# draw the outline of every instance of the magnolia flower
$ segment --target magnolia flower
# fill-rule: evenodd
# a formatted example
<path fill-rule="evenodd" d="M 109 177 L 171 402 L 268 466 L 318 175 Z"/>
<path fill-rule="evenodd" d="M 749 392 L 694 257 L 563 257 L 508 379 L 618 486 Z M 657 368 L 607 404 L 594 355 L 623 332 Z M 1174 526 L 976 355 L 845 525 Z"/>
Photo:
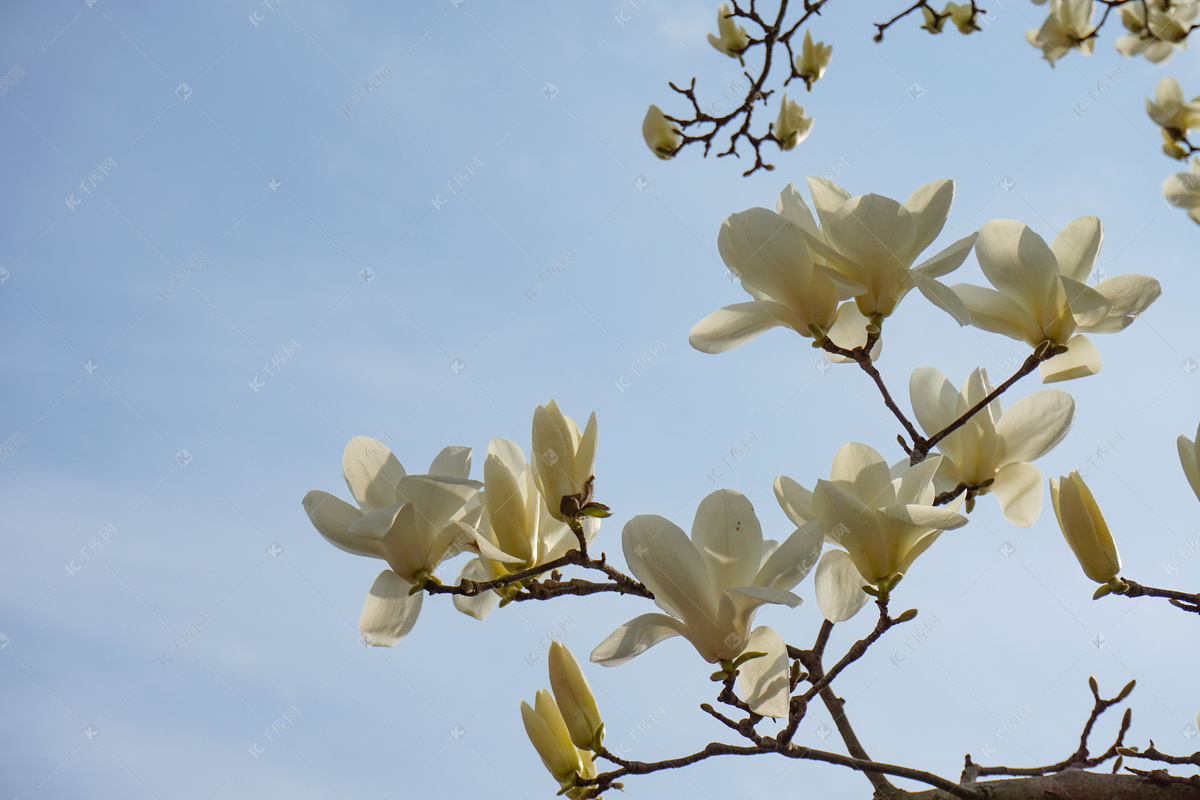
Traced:
<path fill-rule="evenodd" d="M 974 31 L 980 30 L 976 20 L 976 11 L 971 2 L 962 3 L 948 2 L 945 7 L 943 13 L 948 15 L 962 34 L 969 34 Z"/>
<path fill-rule="evenodd" d="M 1026 37 L 1030 44 L 1043 50 L 1043 58 L 1053 66 L 1056 60 L 1063 57 L 1072 49 L 1077 49 L 1086 55 L 1093 54 L 1095 40 L 1092 19 L 1094 11 L 1094 0 L 1050 0 L 1050 11 L 1048 17 L 1039 30 L 1030 30 L 1026 32 Z"/>
<path fill-rule="evenodd" d="M 335 546 L 350 553 L 386 560 L 391 568 L 382 572 L 373 584 L 360 617 L 360 631 L 367 644 L 391 647 L 411 630 L 420 611 L 422 594 L 411 590 L 429 578 L 440 562 L 471 542 L 481 510 L 477 496 L 480 483 L 468 480 L 471 448 L 447 447 L 433 461 L 429 475 L 407 475 L 401 464 L 384 444 L 368 437 L 353 437 L 343 453 L 343 474 L 359 509 L 322 490 L 309 491 L 302 504 L 317 531 Z"/>
<path fill-rule="evenodd" d="M 779 214 L 760 207 L 731 215 L 722 224 L 718 240 L 718 249 L 726 265 L 741 281 L 742 287 L 755 299 L 725 307 L 705 317 L 691 331 L 689 341 L 694 348 L 706 353 L 721 353 L 746 343 L 772 327 L 786 326 L 803 336 L 823 335 L 834 326 L 838 316 L 839 289 L 827 272 L 815 266 L 798 219 L 790 213 L 784 195 L 780 195 Z M 809 215 L 808 224 L 816 231 Z"/>
<path fill-rule="evenodd" d="M 1154 100 L 1145 99 L 1147 112 L 1154 122 L 1160 126 L 1174 140 L 1180 139 L 1192 128 L 1200 128 L 1200 95 L 1189 101 L 1184 101 L 1182 87 L 1175 78 L 1169 76 L 1161 79 L 1157 85 Z"/>
<path fill-rule="evenodd" d="M 740 62 L 744 63 L 741 55 L 748 45 L 749 38 L 744 28 L 736 23 L 733 17 L 733 12 L 728 4 L 722 3 L 719 8 L 718 15 L 718 23 L 719 37 L 711 33 L 708 34 L 708 41 L 714 48 L 728 56 L 738 58 Z"/>
<path fill-rule="evenodd" d="M 1194 493 L 1200 498 L 1200 445 L 1200 426 L 1198 428 L 1195 442 L 1184 435 L 1179 436 L 1177 442 L 1179 456 L 1184 473 Z"/>
<path fill-rule="evenodd" d="M 914 268 L 912 264 L 942 231 L 953 199 L 955 185 L 949 180 L 938 180 L 918 188 L 904 204 L 876 194 L 853 196 L 826 178 L 808 178 L 814 207 L 820 220 L 820 236 L 813 227 L 800 226 L 810 250 L 822 257 L 829 268 L 826 272 L 853 296 L 862 315 L 867 317 L 891 315 L 900 301 L 913 287 L 965 325 L 970 315 L 955 293 L 935 279 L 956 269 L 965 259 L 975 241 L 975 234 L 964 237 Z M 798 193 L 793 200 L 793 215 L 812 218 Z"/>
<path fill-rule="evenodd" d="M 647 145 L 660 159 L 667 160 L 673 158 L 682 141 L 682 135 L 678 127 L 666 117 L 658 107 L 652 103 L 649 107 L 643 122 L 643 136 Z"/>
<path fill-rule="evenodd" d="M 811 91 L 812 84 L 823 76 L 831 59 L 832 45 L 826 45 L 822 42 L 813 43 L 811 29 L 806 31 L 801 55 L 797 57 L 795 67 L 799 77 L 805 82 L 807 89 Z"/>
<path fill-rule="evenodd" d="M 550 644 L 548 661 L 550 680 L 556 702 L 575 746 L 584 750 L 594 750 L 602 744 L 604 726 L 594 696 L 578 662 L 568 648 L 559 641 L 555 640 Z"/>
<path fill-rule="evenodd" d="M 547 769 L 562 788 L 559 793 L 575 800 L 584 796 L 588 788 L 576 786 L 576 777 L 589 778 L 595 777 L 596 773 L 591 754 L 576 749 L 559 708 L 551 694 L 544 689 L 537 692 L 534 707 L 530 707 L 525 701 L 521 701 L 521 713 L 526 732 Z"/>
<path fill-rule="evenodd" d="M 794 101 L 789 101 L 784 93 L 778 118 L 772 131 L 779 141 L 781 150 L 791 150 L 806 138 L 811 130 L 814 119 L 804 117 L 804 108 Z"/>
<path fill-rule="evenodd" d="M 805 577 L 815 562 L 821 546 L 820 525 L 803 525 L 781 544 L 764 539 L 751 503 L 737 491 L 719 490 L 705 497 L 698 507 L 690 537 L 670 521 L 655 515 L 637 515 L 626 524 L 622 538 L 623 551 L 631 572 L 654 593 L 654 603 L 666 613 L 646 613 L 622 625 L 593 650 L 591 660 L 609 667 L 622 664 L 663 640 L 679 635 L 686 638 L 706 661 L 738 669 L 738 688 L 755 713 L 778 717 L 787 715 L 787 656 L 782 637 L 769 627 L 750 628 L 759 606 L 769 603 L 795 607 L 803 601 L 789 590 Z M 738 665 L 736 660 L 745 653 L 766 653 Z"/>
<path fill-rule="evenodd" d="M 961 527 L 969 520 L 956 512 L 958 500 L 946 507 L 932 506 L 935 495 L 933 479 L 942 459 L 938 456 L 927 458 L 917 465 L 901 469 L 895 480 L 882 456 L 868 445 L 852 442 L 843 446 L 834 457 L 829 481 L 819 480 L 813 492 L 784 475 L 777 478 L 774 485 L 777 500 L 793 523 L 803 526 L 818 520 L 826 541 L 843 549 L 865 582 L 880 585 L 894 582 L 907 571 L 914 560 L 936 540 L 943 530 Z M 829 598 L 829 605 L 845 603 L 844 597 Z M 817 584 L 818 593 L 832 590 Z"/>
<path fill-rule="evenodd" d="M 1121 567 L 1121 561 L 1107 524 L 1090 490 L 1077 471 L 1072 471 L 1069 476 L 1065 476 L 1058 480 L 1050 479 L 1050 486 L 1052 501 L 1059 525 L 1086 576 L 1097 583 L 1107 583 L 1117 576 Z"/>
<path fill-rule="evenodd" d="M 1115 44 L 1118 51 L 1128 57 L 1141 54 L 1150 62 L 1157 63 L 1167 60 L 1177 47 L 1184 49 L 1192 23 L 1200 12 L 1200 5 L 1194 0 L 1174 0 L 1168 4 L 1162 0 L 1139 0 L 1121 6 L 1121 16 L 1124 24 L 1131 32 L 1120 37 Z"/>
<path fill-rule="evenodd" d="M 578 541 L 566 523 L 552 517 L 535 483 L 532 470 L 519 446 L 507 439 L 497 438 L 490 443 L 484 466 L 483 517 L 474 535 L 474 548 L 480 555 L 466 562 L 459 575 L 459 579 L 480 582 L 493 580 L 555 559 L 578 546 Z M 514 584 L 499 590 L 484 592 L 474 596 L 455 595 L 452 602 L 459 611 L 482 620 L 491 612 L 499 598 L 516 592 L 518 587 Z M 584 526 L 588 542 L 598 532 L 599 520 L 585 519 Z"/>
<path fill-rule="evenodd" d="M 562 522 L 573 519 L 591 503 L 591 481 L 597 442 L 597 424 L 594 411 L 590 416 L 582 435 L 574 419 L 564 416 L 553 399 L 544 407 L 539 405 L 534 412 L 532 435 L 533 477 L 551 515 Z"/>
<path fill-rule="evenodd" d="M 923 13 L 924 23 L 921 27 L 925 30 L 932 34 L 940 34 L 949 15 L 945 14 L 940 15 L 935 12 L 928 6 L 920 6 Z"/>
<path fill-rule="evenodd" d="M 1042 500 L 1042 474 L 1032 461 L 1044 455 L 1064 438 L 1074 420 L 1075 404 L 1070 395 L 1060 390 L 1045 389 L 1022 398 L 1006 413 L 1002 412 L 1000 399 L 996 398 L 959 428 L 938 442 L 937 447 L 943 457 L 935 478 L 942 488 L 952 489 L 962 483 L 973 487 L 990 480 L 991 484 L 968 494 L 968 509 L 973 495 L 991 492 L 996 496 L 1008 521 L 1022 527 L 1030 527 L 1040 516 Z M 976 369 L 964 384 L 960 393 L 935 367 L 921 367 L 913 372 L 910 381 L 911 402 L 918 422 L 928 437 L 937 434 L 990 394 L 993 389 L 983 368 Z"/>
<path fill-rule="evenodd" d="M 1145 275 L 1129 274 L 1109 278 L 1090 288 L 1085 283 L 1094 266 L 1103 237 L 1102 225 L 1096 217 L 1081 217 L 1067 224 L 1048 248 L 1042 238 L 1022 223 L 1012 220 L 993 220 L 980 229 L 975 251 L 982 270 L 995 290 L 961 283 L 952 287 L 970 310 L 972 326 L 1011 337 L 1037 347 L 1048 341 L 1053 346 L 1066 345 L 1069 350 L 1040 364 L 1042 382 L 1053 382 L 1094 374 L 1102 368 L 1099 353 L 1083 332 L 1110 333 L 1124 329 L 1162 293 L 1158 281 Z"/>
<path fill-rule="evenodd" d="M 1163 153 L 1169 157 L 1178 160 L 1186 160 L 1189 150 L 1180 145 L 1178 141 L 1172 136 L 1168 130 L 1159 128 L 1164 141 L 1162 148 Z"/>
<path fill-rule="evenodd" d="M 1195 222 L 1200 223 L 1200 157 L 1194 157 L 1191 161 L 1191 168 L 1189 173 L 1178 173 L 1170 176 L 1163 182 L 1163 191 L 1167 202 L 1174 206 L 1187 209 L 1189 215 Z"/>

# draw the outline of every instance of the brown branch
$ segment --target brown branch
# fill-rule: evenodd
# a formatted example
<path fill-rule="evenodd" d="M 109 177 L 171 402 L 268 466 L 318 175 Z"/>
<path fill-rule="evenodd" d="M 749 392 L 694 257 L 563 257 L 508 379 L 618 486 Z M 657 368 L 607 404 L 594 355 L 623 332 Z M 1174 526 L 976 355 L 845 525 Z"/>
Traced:
<path fill-rule="evenodd" d="M 1147 596 L 1167 598 L 1173 606 L 1189 612 L 1200 614 L 1200 593 L 1194 594 L 1145 586 L 1124 578 L 1120 578 L 1125 586 L 1124 591 L 1113 593 L 1131 597 Z"/>
<path fill-rule="evenodd" d="M 614 568 L 606 562 L 606 555 L 602 553 L 598 559 L 593 559 L 583 550 L 571 550 L 559 558 L 489 581 L 473 581 L 465 578 L 457 585 L 445 585 L 432 578 L 420 587 L 430 594 L 447 594 L 473 597 L 485 592 L 530 580 L 551 572 L 551 580 L 539 583 L 535 581 L 515 596 L 513 600 L 544 599 L 564 595 L 582 596 L 602 592 L 615 592 L 640 596 L 649 599 L 653 599 L 653 593 L 641 583 Z M 577 579 L 561 583 L 553 574 L 558 568 L 571 565 L 601 571 L 611 579 L 613 583 L 594 583 Z"/>
<path fill-rule="evenodd" d="M 1071 768 L 1084 769 L 1094 767 L 1119 755 L 1117 751 L 1121 746 L 1131 723 L 1131 709 L 1126 709 L 1115 742 L 1101 755 L 1089 758 L 1088 741 L 1097 720 L 1108 709 L 1124 700 L 1134 689 L 1137 681 L 1131 681 L 1112 699 L 1101 699 L 1098 690 L 1098 685 L 1094 678 L 1089 678 L 1089 686 L 1094 698 L 1094 705 L 1082 732 L 1078 749 L 1064 760 L 1052 765 L 1029 768 L 1013 768 L 1002 766 L 981 766 L 973 763 L 968 754 L 965 760 L 964 775 L 976 776 L 985 775 L 1004 775 L 1029 777 L 1055 774 Z"/>

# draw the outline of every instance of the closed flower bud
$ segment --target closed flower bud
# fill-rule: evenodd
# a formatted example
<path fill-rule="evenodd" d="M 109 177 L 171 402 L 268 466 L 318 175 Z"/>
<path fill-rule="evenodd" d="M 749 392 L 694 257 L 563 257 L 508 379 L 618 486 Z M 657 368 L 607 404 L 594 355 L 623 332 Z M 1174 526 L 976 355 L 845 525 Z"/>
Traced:
<path fill-rule="evenodd" d="M 656 105 L 650 105 L 643 122 L 643 136 L 649 148 L 661 159 L 668 160 L 674 157 L 674 153 L 680 145 L 682 136 L 679 130 L 663 113 Z"/>
<path fill-rule="evenodd" d="M 791 150 L 806 138 L 811 130 L 814 120 L 804 116 L 804 108 L 794 101 L 789 101 L 784 93 L 778 118 L 774 127 L 774 135 L 779 141 L 781 150 Z"/>
<path fill-rule="evenodd" d="M 583 764 L 579 754 L 572 742 L 562 715 L 549 691 L 539 690 L 536 696 L 534 708 L 522 700 L 521 706 L 522 718 L 528 735 L 547 769 L 564 790 L 574 786 L 575 776 L 583 770 Z"/>
<path fill-rule="evenodd" d="M 1117 576 L 1121 567 L 1121 561 L 1107 524 L 1090 490 L 1077 471 L 1072 471 L 1069 476 L 1064 476 L 1058 481 L 1051 479 L 1050 486 L 1053 505 L 1061 530 L 1087 577 L 1098 583 L 1107 583 Z"/>
<path fill-rule="evenodd" d="M 549 678 L 557 704 L 575 746 L 587 750 L 595 749 L 603 742 L 604 726 L 594 696 L 577 660 L 565 645 L 558 641 L 552 641 L 549 651 Z"/>
<path fill-rule="evenodd" d="M 567 521 L 568 515 L 563 512 L 563 498 L 578 497 L 577 507 L 581 507 L 590 501 L 589 493 L 597 442 L 597 423 L 593 412 L 582 434 L 574 420 L 564 415 L 552 399 L 545 407 L 539 405 L 535 410 L 532 431 L 534 480 L 545 501 L 548 510 L 556 519 Z"/>
<path fill-rule="evenodd" d="M 810 30 L 806 30 L 802 53 L 796 60 L 796 71 L 809 90 L 814 82 L 822 77 L 830 61 L 832 50 L 832 45 L 826 45 L 822 42 L 813 42 Z"/>

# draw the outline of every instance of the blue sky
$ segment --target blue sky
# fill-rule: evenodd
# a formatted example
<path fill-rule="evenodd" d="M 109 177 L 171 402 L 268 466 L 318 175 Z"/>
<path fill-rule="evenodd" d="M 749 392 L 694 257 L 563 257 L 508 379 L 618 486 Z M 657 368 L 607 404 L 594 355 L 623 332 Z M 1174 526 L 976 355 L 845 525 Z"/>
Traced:
<path fill-rule="evenodd" d="M 773 202 L 786 183 L 826 173 L 851 192 L 903 197 L 928 180 L 954 178 L 957 198 L 937 248 L 996 218 L 1020 218 L 1049 240 L 1069 219 L 1095 213 L 1106 225 L 1100 270 L 1154 274 L 1165 294 L 1129 331 L 1096 339 L 1106 363 L 1100 375 L 1065 385 L 1080 405 L 1073 433 L 1038 465 L 1048 476 L 1083 469 L 1117 536 L 1129 578 L 1185 590 L 1200 578 L 1200 511 L 1177 463 L 1174 438 L 1198 424 L 1196 225 L 1161 200 L 1161 179 L 1175 171 L 1141 102 L 1165 73 L 1200 92 L 1198 61 L 1183 52 L 1162 67 L 1121 58 L 1108 31 L 1091 59 L 1074 52 L 1051 70 L 1022 36 L 1045 12 L 1025 2 L 998 3 L 982 33 L 929 37 L 909 20 L 875 46 L 868 4 L 832 3 L 812 29 L 835 48 L 828 74 L 799 100 L 817 121 L 808 141 L 747 180 L 745 159 L 653 158 L 639 135 L 646 105 L 685 112 L 665 84 L 692 77 L 712 101 L 738 76 L 737 64 L 706 45 L 716 6 L 702 3 L 502 4 L 484 1 L 410 3 L 95 3 L 6 4 L 0 36 L 1 70 L 21 69 L 0 110 L 9 188 L 2 196 L 0 320 L 4 336 L 0 482 L 7 556 L 0 565 L 0 796 L 185 798 L 446 796 L 549 797 L 555 789 L 522 732 L 516 705 L 546 684 L 544 647 L 557 636 L 582 657 L 615 626 L 645 609 L 635 600 L 600 596 L 505 608 L 481 624 L 431 597 L 413 634 L 394 649 L 364 649 L 356 631 L 361 603 L 380 565 L 333 549 L 312 530 L 299 499 L 317 487 L 344 496 L 341 450 L 354 434 L 385 438 L 411 473 L 450 443 L 483 449 L 497 435 L 527 446 L 533 407 L 554 397 L 572 417 L 599 414 L 598 496 L 614 508 L 598 545 L 618 559 L 620 526 L 636 513 L 664 514 L 686 528 L 701 497 L 724 486 L 747 494 L 774 539 L 791 532 L 769 489 L 780 473 L 812 486 L 845 440 L 865 441 L 896 460 L 896 432 L 865 378 L 848 366 L 825 371 L 807 342 L 778 330 L 720 357 L 687 346 L 689 327 L 712 310 L 744 298 L 715 253 L 718 225 L 730 213 Z M 922 615 L 847 674 L 840 690 L 872 756 L 956 776 L 966 750 L 982 763 L 1049 764 L 1071 751 L 1090 706 L 1088 674 L 1111 694 L 1136 676 L 1133 742 L 1186 753 L 1200 691 L 1179 669 L 1194 656 L 1181 615 L 1155 600 L 1094 602 L 1048 510 L 1031 530 L 1008 527 L 992 498 L 982 498 L 969 526 L 942 538 L 902 584 L 896 602 Z M 677 639 L 617 669 L 589 668 L 613 742 L 641 761 L 683 754 L 725 735 L 696 706 L 711 699 L 710 667 Z M 900 398 L 915 366 L 934 364 L 958 385 L 977 364 L 1004 378 L 1027 352 L 1003 337 L 963 328 L 913 294 L 887 326 L 882 371 Z M 682 791 L 712 798 L 867 791 L 862 778 L 834 768 L 759 758 L 628 781 L 630 797 Z M 759 615 L 797 645 L 811 642 L 820 620 L 806 582 L 807 607 Z M 864 615 L 836 629 L 832 646 L 844 648 L 874 624 Z M 796 741 L 821 746 L 822 712 L 815 711 Z M 950 279 L 983 282 L 973 257 Z M 1038 388 L 1027 379 L 1006 401 Z"/>

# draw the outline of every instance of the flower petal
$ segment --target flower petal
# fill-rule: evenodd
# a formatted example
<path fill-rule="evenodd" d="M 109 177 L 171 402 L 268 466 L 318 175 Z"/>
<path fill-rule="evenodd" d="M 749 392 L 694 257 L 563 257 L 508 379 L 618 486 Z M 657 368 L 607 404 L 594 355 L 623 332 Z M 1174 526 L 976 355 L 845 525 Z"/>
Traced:
<path fill-rule="evenodd" d="M 1026 308 L 1034 318 L 1041 318 L 1045 303 L 1059 275 L 1058 264 L 1054 254 L 1041 237 L 1021 222 L 1014 220 L 993 220 L 983 226 L 976 241 L 975 251 L 982 271 L 995 288 Z"/>
<path fill-rule="evenodd" d="M 940 370 L 929 366 L 922 366 L 915 369 L 910 377 L 910 401 L 917 421 L 926 436 L 931 436 L 941 431 L 958 417 L 957 406 L 959 398 L 959 392 Z"/>
<path fill-rule="evenodd" d="M 832 549 L 825 552 L 818 562 L 814 576 L 814 581 L 817 603 L 822 615 L 831 622 L 838 623 L 852 618 L 871 598 L 861 588 L 868 583 L 859 573 L 849 555 L 842 550 Z"/>
<path fill-rule="evenodd" d="M 994 483 L 989 491 L 997 497 L 1006 519 L 1013 525 L 1028 528 L 1036 522 L 1041 513 L 1043 492 L 1042 476 L 1040 470 L 1032 464 L 1025 462 L 1010 463 L 996 472 Z"/>
<path fill-rule="evenodd" d="M 1102 364 L 1100 355 L 1096 347 L 1085 335 L 1075 335 L 1067 342 L 1069 350 L 1042 363 L 1039 369 L 1043 384 L 1093 375 L 1100 371 Z"/>
<path fill-rule="evenodd" d="M 819 557 L 823 541 L 823 528 L 819 521 L 812 520 L 799 527 L 778 547 L 771 554 L 762 565 L 753 581 L 756 586 L 789 589 L 800 583 L 812 568 Z"/>
<path fill-rule="evenodd" d="M 1000 334 L 1035 345 L 1041 343 L 1045 338 L 1039 323 L 1021 304 L 999 291 L 969 284 L 956 284 L 952 288 L 967 308 L 970 315 L 970 324 L 976 328 Z"/>
<path fill-rule="evenodd" d="M 630 660 L 661 641 L 685 633 L 686 629 L 680 621 L 670 616 L 656 613 L 650 613 L 636 617 L 618 628 L 597 646 L 590 655 L 590 661 L 606 666 L 617 666 Z"/>
<path fill-rule="evenodd" d="M 948 216 L 955 192 L 954 181 L 947 179 L 940 179 L 917 188 L 904 204 L 915 224 L 915 234 L 913 243 L 906 262 L 910 263 L 934 241 L 942 229 Z"/>
<path fill-rule="evenodd" d="M 467 479 L 470 471 L 472 448 L 461 446 L 447 446 L 435 458 L 430 467 L 429 474 L 438 477 L 448 477 L 462 479 Z"/>
<path fill-rule="evenodd" d="M 689 336 L 689 342 L 694 349 L 711 354 L 723 353 L 747 343 L 771 328 L 787 324 L 797 317 L 785 307 L 778 303 L 765 300 L 756 300 L 727 306 L 711 313 L 693 327 Z"/>
<path fill-rule="evenodd" d="M 778 632 L 767 626 L 760 626 L 752 632 L 746 649 L 751 652 L 762 652 L 766 655 L 744 662 L 738 669 L 737 686 L 738 692 L 752 712 L 768 717 L 779 718 L 788 716 L 790 688 L 789 683 L 789 671 L 790 663 L 785 642 Z"/>
<path fill-rule="evenodd" d="M 852 492 L 863 503 L 872 507 L 879 507 L 891 503 L 894 498 L 891 475 L 887 463 L 877 451 L 867 445 L 856 442 L 849 442 L 838 450 L 833 460 L 831 471 L 831 481 L 841 486 L 843 490 Z"/>
<path fill-rule="evenodd" d="M 774 483 L 774 491 L 776 498 L 784 512 L 793 523 L 799 527 L 816 518 L 812 509 L 812 492 L 808 490 L 789 477 L 781 475 L 777 477 Z"/>
<path fill-rule="evenodd" d="M 996 433 L 1000 441 L 997 464 L 1002 466 L 1016 462 L 1031 462 L 1043 456 L 1066 436 L 1073 422 L 1076 409 L 1074 399 L 1065 391 L 1049 389 L 1032 393 L 1018 401 L 1002 416 L 996 426 Z"/>
<path fill-rule="evenodd" d="M 1061 280 L 1074 319 L 1079 326 L 1094 326 L 1107 318 L 1112 308 L 1112 304 L 1106 296 L 1085 284 L 1063 276 Z"/>
<path fill-rule="evenodd" d="M 1084 216 L 1071 221 L 1060 231 L 1052 243 L 1050 248 L 1056 258 L 1060 273 L 1066 277 L 1081 283 L 1086 282 L 1094 267 L 1103 238 L 1103 230 L 1100 220 L 1094 216 Z"/>
<path fill-rule="evenodd" d="M 1162 290 L 1159 282 L 1148 276 L 1137 274 L 1126 274 L 1107 279 L 1093 287 L 1111 303 L 1111 309 L 1105 318 L 1093 324 L 1079 326 L 1082 332 L 1109 333 L 1120 331 L 1129 325 L 1161 295 Z"/>
<path fill-rule="evenodd" d="M 308 492 L 301 503 L 314 526 L 323 537 L 336 547 L 357 555 L 379 558 L 384 558 L 382 544 L 379 536 L 368 534 L 351 534 L 349 529 L 363 514 L 359 509 L 324 491 L 315 490 Z"/>
<path fill-rule="evenodd" d="M 1200 498 L 1200 461 L 1195 442 L 1184 435 L 1180 435 L 1177 440 L 1177 447 L 1183 471 L 1194 493 Z M 1200 428 L 1198 428 L 1196 436 L 1200 440 Z"/>
<path fill-rule="evenodd" d="M 733 587 L 744 586 L 752 582 L 761 562 L 762 546 L 762 531 L 752 505 L 744 495 L 729 489 L 720 489 L 706 496 L 698 506 L 692 528 L 691 541 L 706 564 L 713 589 L 718 592 Z"/>
<path fill-rule="evenodd" d="M 622 549 L 629 568 L 655 595 L 655 604 L 665 611 L 682 620 L 697 618 L 697 614 L 715 621 L 717 614 L 716 597 L 705 561 L 686 534 L 671 521 L 656 515 L 638 515 L 629 520 L 624 527 L 622 535 Z"/>
<path fill-rule="evenodd" d="M 412 585 L 390 570 L 384 570 L 378 576 L 371 587 L 360 616 L 359 627 L 363 639 L 368 645 L 391 647 L 410 632 L 417 619 L 421 608 L 424 592 L 409 595 Z"/>
<path fill-rule="evenodd" d="M 364 510 L 370 510 L 398 502 L 397 485 L 406 475 L 405 470 L 387 446 L 370 437 L 356 436 L 350 440 L 343 454 L 343 474 L 348 487 L 355 499 Z"/>
<path fill-rule="evenodd" d="M 496 607 L 499 596 L 493 591 L 489 590 L 474 596 L 453 595 L 453 605 L 458 611 L 482 621 Z M 461 583 L 464 579 L 479 582 L 485 582 L 494 578 L 480 558 L 474 558 L 465 563 L 458 576 L 457 582 Z"/>

